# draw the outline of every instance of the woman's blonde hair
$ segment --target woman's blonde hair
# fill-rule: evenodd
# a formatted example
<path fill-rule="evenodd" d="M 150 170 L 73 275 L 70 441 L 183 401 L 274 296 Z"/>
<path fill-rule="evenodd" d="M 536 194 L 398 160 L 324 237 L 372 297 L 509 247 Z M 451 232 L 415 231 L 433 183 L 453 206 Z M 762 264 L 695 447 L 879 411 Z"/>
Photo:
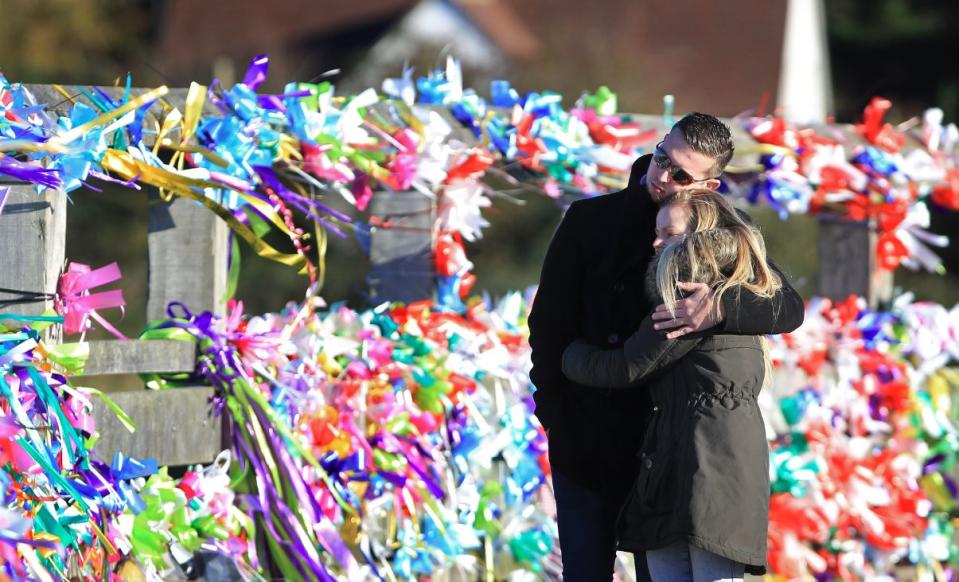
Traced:
<path fill-rule="evenodd" d="M 761 297 L 771 297 L 783 284 L 767 262 L 764 241 L 758 229 L 746 222 L 725 196 L 712 190 L 699 189 L 678 192 L 666 205 L 679 205 L 686 211 L 690 233 L 662 248 L 657 265 L 657 289 L 670 311 L 678 299 L 678 282 L 695 282 L 707 284 L 714 290 L 715 303 L 717 310 L 724 294 L 734 288 L 744 288 Z"/>

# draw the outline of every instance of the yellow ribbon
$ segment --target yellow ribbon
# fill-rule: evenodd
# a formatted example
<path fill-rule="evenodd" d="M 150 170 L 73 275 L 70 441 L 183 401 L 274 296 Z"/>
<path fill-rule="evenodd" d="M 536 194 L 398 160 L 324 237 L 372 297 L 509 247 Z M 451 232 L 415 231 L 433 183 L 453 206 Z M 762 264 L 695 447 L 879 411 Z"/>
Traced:
<path fill-rule="evenodd" d="M 50 143 L 49 141 L 42 143 L 35 142 L 30 140 L 18 139 L 20 140 L 6 140 L 0 143 L 0 152 L 12 151 L 19 152 L 37 152 L 60 153 L 68 153 L 70 149 L 60 144 Z"/>
<path fill-rule="evenodd" d="M 762 143 L 755 143 L 736 147 L 736 155 L 745 154 L 751 154 L 772 155 L 779 154 L 797 156 L 796 152 L 788 147 Z"/>
<path fill-rule="evenodd" d="M 166 138 L 166 133 L 171 132 L 179 126 L 180 132 L 180 143 L 178 147 L 173 147 L 175 152 L 171 158 L 169 165 L 182 173 L 185 163 L 185 153 L 187 153 L 188 142 L 194 134 L 199 122 L 206 96 L 206 87 L 193 82 L 190 87 L 184 106 L 183 115 L 175 108 L 164 122 L 164 127 L 154 147 L 155 155 L 160 146 L 172 140 Z M 160 190 L 161 199 L 168 201 L 172 195 Z M 222 167 L 228 165 L 224 163 Z"/>
<path fill-rule="evenodd" d="M 316 221 L 314 224 L 315 230 L 315 234 L 316 248 L 318 256 L 317 263 L 317 280 L 314 295 L 318 295 L 325 283 L 326 271 L 326 264 L 325 260 L 328 244 L 328 238 L 326 230 L 320 222 Z"/>
<path fill-rule="evenodd" d="M 302 161 L 303 157 L 300 151 L 300 145 L 298 140 L 291 136 L 286 134 L 280 134 L 278 152 L 281 158 L 285 161 L 295 160 Z"/>
<path fill-rule="evenodd" d="M 167 137 L 182 121 L 182 114 L 179 109 L 173 108 L 164 118 L 157 133 L 153 149 L 154 156 L 158 153 L 161 143 L 165 141 L 172 141 Z"/>
<path fill-rule="evenodd" d="M 133 157 L 128 153 L 108 148 L 101 163 L 104 168 L 128 179 L 138 177 L 141 181 L 172 192 L 183 197 L 199 202 L 211 210 L 227 223 L 232 230 L 262 257 L 293 267 L 300 267 L 300 274 L 306 274 L 305 259 L 297 254 L 286 254 L 277 250 L 255 235 L 251 229 L 234 217 L 229 210 L 192 188 L 224 188 L 224 184 L 189 178 L 168 170 L 143 163 Z M 262 202 L 246 196 L 241 192 L 245 200 L 258 207 L 265 206 Z M 284 223 L 281 230 L 290 233 Z M 278 218 L 275 222 L 283 223 Z"/>
<path fill-rule="evenodd" d="M 104 157 L 103 165 L 106 169 L 109 163 L 111 169 L 118 166 L 114 171 L 121 172 L 129 178 L 138 177 L 142 180 L 159 188 L 172 189 L 189 190 L 190 194 L 181 194 L 189 197 L 201 195 L 191 188 L 203 188 L 226 189 L 236 192 L 239 196 L 265 216 L 282 232 L 288 236 L 292 235 L 290 229 L 277 214 L 271 205 L 242 191 L 231 188 L 227 185 L 222 183 L 188 177 L 171 170 L 146 164 L 132 157 L 129 153 L 116 150 L 108 149 Z M 119 166 L 125 166 L 121 170 Z M 201 198 L 208 200 L 205 196 Z"/>
<path fill-rule="evenodd" d="M 181 143 L 186 143 L 194 134 L 199 123 L 207 92 L 207 87 L 203 85 L 193 82 L 190 87 L 184 107 L 183 122 L 181 133 Z"/>
<path fill-rule="evenodd" d="M 93 128 L 110 122 L 138 108 L 147 103 L 155 100 L 167 94 L 170 90 L 165 86 L 160 86 L 133 99 L 116 109 L 106 112 L 94 119 L 54 137 L 50 141 L 58 145 L 67 144 L 78 138 Z"/>
<path fill-rule="evenodd" d="M 177 144 L 167 138 L 161 141 L 163 142 L 158 142 L 163 148 L 186 153 L 198 153 L 202 155 L 210 161 L 218 166 L 225 168 L 229 167 L 229 162 L 213 151 L 205 147 L 197 145 L 181 144 Z"/>
<path fill-rule="evenodd" d="M 942 475 L 937 472 L 932 472 L 922 477 L 919 482 L 921 487 L 928 497 L 937 511 L 947 511 L 951 508 L 953 501 L 952 497 Z"/>

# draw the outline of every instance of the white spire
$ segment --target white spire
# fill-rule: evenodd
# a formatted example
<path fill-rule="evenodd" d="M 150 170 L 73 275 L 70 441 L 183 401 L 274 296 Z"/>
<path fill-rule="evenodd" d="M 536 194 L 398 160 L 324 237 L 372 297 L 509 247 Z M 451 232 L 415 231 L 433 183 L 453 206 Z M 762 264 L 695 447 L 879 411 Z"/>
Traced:
<path fill-rule="evenodd" d="M 778 96 L 778 105 L 785 117 L 792 121 L 804 123 L 825 121 L 827 115 L 833 111 L 828 48 L 826 38 L 825 16 L 822 0 L 788 0 Z"/>

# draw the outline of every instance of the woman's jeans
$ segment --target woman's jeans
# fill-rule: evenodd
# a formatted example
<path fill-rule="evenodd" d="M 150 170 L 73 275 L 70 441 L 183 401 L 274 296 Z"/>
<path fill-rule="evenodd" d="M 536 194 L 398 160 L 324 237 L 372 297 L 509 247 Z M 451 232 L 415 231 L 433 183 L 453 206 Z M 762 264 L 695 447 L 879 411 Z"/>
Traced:
<path fill-rule="evenodd" d="M 745 565 L 706 551 L 682 541 L 657 550 L 647 551 L 646 556 L 649 571 L 653 582 L 742 582 L 745 572 Z"/>
<path fill-rule="evenodd" d="M 612 580 L 616 555 L 616 520 L 623 500 L 609 498 L 574 482 L 558 471 L 553 470 L 553 486 L 557 508 L 560 545 L 562 554 L 564 582 L 608 582 Z M 637 582 L 650 582 L 642 554 L 635 554 Z"/>

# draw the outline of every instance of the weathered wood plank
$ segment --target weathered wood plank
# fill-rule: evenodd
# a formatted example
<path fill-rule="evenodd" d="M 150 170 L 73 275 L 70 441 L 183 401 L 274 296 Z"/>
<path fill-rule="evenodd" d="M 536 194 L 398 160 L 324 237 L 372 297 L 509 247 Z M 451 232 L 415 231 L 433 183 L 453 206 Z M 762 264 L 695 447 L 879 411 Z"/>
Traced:
<path fill-rule="evenodd" d="M 190 387 L 156 391 L 148 390 L 110 393 L 111 398 L 137 423 L 137 429 L 133 434 L 126 430 L 108 407 L 98 400 L 94 399 L 93 414 L 101 437 L 96 449 L 103 458 L 110 460 L 116 452 L 139 458 L 148 457 L 156 458 L 160 465 L 183 465 L 210 462 L 222 450 L 221 419 L 210 416 L 208 403 L 213 394 L 213 387 Z"/>
<path fill-rule="evenodd" d="M 406 302 L 432 298 L 436 277 L 433 262 L 432 250 L 433 244 L 431 231 L 435 215 L 434 201 L 416 191 L 397 192 L 380 191 L 372 198 L 371 213 L 387 223 L 388 227 L 372 227 L 370 256 L 371 267 L 367 279 L 372 305 L 387 301 L 402 301 Z"/>
<path fill-rule="evenodd" d="M 89 342 L 90 354 L 84 370 L 85 376 L 163 372 L 189 372 L 195 369 L 195 346 L 192 342 L 156 340 L 144 341 L 133 340 L 127 341 L 101 340 Z"/>
<path fill-rule="evenodd" d="M 8 250 L 0 255 L 0 294 L 0 301 L 14 301 L 30 295 L 55 293 L 58 279 L 65 258 L 66 200 L 64 194 L 50 189 L 39 195 L 33 186 L 18 184 L 0 184 L 0 189 L 8 188 L 7 201 L 0 218 L 0 240 Z M 0 313 L 15 313 L 35 316 L 54 306 L 52 299 L 41 299 L 29 302 L 0 304 Z"/>
<path fill-rule="evenodd" d="M 836 300 L 842 300 L 852 293 L 866 298 L 870 306 L 875 307 L 881 302 L 889 301 L 892 296 L 892 273 L 877 268 L 876 249 L 877 236 L 874 227 L 867 222 L 848 221 L 834 216 L 823 215 L 819 218 L 817 239 L 819 258 L 818 287 L 818 295 Z"/>
<path fill-rule="evenodd" d="M 151 194 L 148 227 L 149 262 L 147 320 L 152 321 L 167 318 L 166 309 L 169 302 L 178 301 L 195 313 L 207 310 L 222 314 L 225 306 L 222 301 L 227 285 L 228 231 L 226 224 L 202 205 L 179 197 L 168 203 L 161 201 L 154 190 Z"/>

